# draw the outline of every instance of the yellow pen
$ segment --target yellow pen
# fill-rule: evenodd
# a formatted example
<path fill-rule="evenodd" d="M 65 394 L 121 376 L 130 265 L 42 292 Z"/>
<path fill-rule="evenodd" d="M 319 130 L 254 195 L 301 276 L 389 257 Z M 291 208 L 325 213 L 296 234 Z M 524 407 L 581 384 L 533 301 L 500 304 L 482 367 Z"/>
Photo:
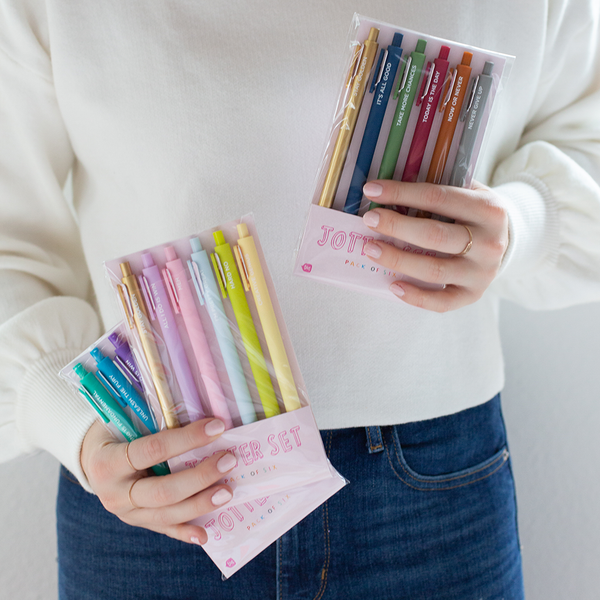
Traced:
<path fill-rule="evenodd" d="M 277 321 L 254 240 L 250 235 L 246 224 L 237 224 L 238 236 L 238 246 L 234 247 L 234 251 L 245 290 L 251 290 L 256 304 L 257 310 L 282 396 L 283 401 L 287 412 L 301 408 L 300 402 L 287 355 Z"/>
<path fill-rule="evenodd" d="M 333 204 L 348 151 L 356 125 L 372 67 L 374 63 L 378 48 L 377 39 L 380 31 L 376 28 L 371 28 L 367 39 L 362 46 L 358 54 L 355 72 L 351 73 L 348 84 L 353 86 L 344 113 L 319 201 L 319 206 L 330 208 Z"/>
<path fill-rule="evenodd" d="M 119 285 L 119 292 L 126 308 L 130 330 L 135 325 L 138 332 L 143 349 L 150 371 L 167 428 L 172 429 L 180 426 L 176 413 L 173 398 L 170 391 L 164 366 L 162 362 L 151 330 L 149 326 L 149 321 L 141 292 L 136 277 L 132 272 L 129 262 L 119 264 L 123 275 L 122 282 L 128 293 L 128 303 L 126 299 L 122 287 Z M 130 306 L 133 317 L 133 324 L 130 319 L 130 313 L 126 305 Z"/>

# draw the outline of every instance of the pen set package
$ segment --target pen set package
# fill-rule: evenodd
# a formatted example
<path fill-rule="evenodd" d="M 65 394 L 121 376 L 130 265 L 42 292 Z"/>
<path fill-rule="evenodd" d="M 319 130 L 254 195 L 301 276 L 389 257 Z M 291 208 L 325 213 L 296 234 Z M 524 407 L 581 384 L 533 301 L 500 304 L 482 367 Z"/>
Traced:
<path fill-rule="evenodd" d="M 436 256 L 436 252 L 416 247 L 373 232 L 362 221 L 361 215 L 379 205 L 368 201 L 362 191 L 365 182 L 376 179 L 391 179 L 408 182 L 424 182 L 462 187 L 470 187 L 478 158 L 485 150 L 485 143 L 493 122 L 499 94 L 506 82 L 515 58 L 463 44 L 396 27 L 355 14 L 349 36 L 341 86 L 305 227 L 297 249 L 294 272 L 299 275 L 386 298 L 395 298 L 388 288 L 394 280 L 417 281 L 400 273 L 390 271 L 370 261 L 362 248 L 373 239 L 383 240 L 405 251 Z M 409 216 L 446 220 L 439 216 L 399 206 L 395 210 Z"/>
<path fill-rule="evenodd" d="M 261 248 L 251 214 L 240 220 L 106 262 L 105 270 L 124 320 L 60 372 L 90 404 L 116 437 L 129 441 L 159 430 L 176 428 L 206 417 L 217 417 L 225 423 L 226 431 L 212 443 L 172 459 L 152 469 L 157 476 L 192 468 L 222 449 L 234 453 L 238 465 L 221 480 L 233 489 L 234 497 L 229 504 L 194 521 L 206 529 L 209 539 L 204 548 L 225 576 L 230 576 L 347 483 L 333 468 L 327 458 Z"/>

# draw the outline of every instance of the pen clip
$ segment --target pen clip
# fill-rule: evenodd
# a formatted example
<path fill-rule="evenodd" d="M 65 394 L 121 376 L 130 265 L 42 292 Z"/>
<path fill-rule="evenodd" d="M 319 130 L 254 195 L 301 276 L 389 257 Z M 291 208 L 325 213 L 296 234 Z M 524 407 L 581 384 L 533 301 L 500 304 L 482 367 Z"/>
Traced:
<path fill-rule="evenodd" d="M 225 276 L 218 253 L 211 254 L 211 259 L 215 272 L 217 275 L 217 280 L 219 284 L 223 298 L 227 298 L 227 291 L 226 293 L 227 285 Z"/>
<path fill-rule="evenodd" d="M 205 300 L 205 291 L 203 287 L 201 275 L 197 263 L 193 261 L 188 260 L 187 262 L 188 268 L 190 272 L 191 278 L 195 288 L 197 296 L 199 300 L 201 306 L 204 306 Z"/>
<path fill-rule="evenodd" d="M 119 357 L 115 355 L 115 359 L 113 362 L 115 366 L 122 374 L 129 384 L 133 385 L 133 381 L 138 382 L 137 378 L 131 373 L 127 367 Z"/>
<path fill-rule="evenodd" d="M 357 48 L 356 46 L 350 67 L 348 76 L 346 82 L 346 88 L 350 88 L 358 71 L 365 45 L 361 43 Z"/>
<path fill-rule="evenodd" d="M 403 69 L 402 76 L 399 80 L 398 87 L 394 94 L 394 100 L 397 100 L 399 95 L 405 87 L 406 83 L 410 70 L 412 62 L 412 56 L 409 56 L 407 60 L 404 63 Z"/>
<path fill-rule="evenodd" d="M 372 79 L 371 86 L 369 92 L 373 93 L 376 88 L 379 84 L 382 78 L 383 74 L 387 61 L 388 54 L 388 50 L 382 48 L 380 52 L 379 59 L 376 67 L 377 77 Z"/>
<path fill-rule="evenodd" d="M 421 90 L 421 93 L 418 100 L 416 105 L 419 106 L 423 101 L 427 97 L 435 69 L 435 66 L 433 62 L 429 62 L 427 68 L 428 70 L 426 74 L 423 79 Z"/>
<path fill-rule="evenodd" d="M 110 423 L 108 418 L 92 396 L 84 387 L 80 387 L 78 390 L 81 395 L 89 402 L 99 415 L 105 423 Z"/>
<path fill-rule="evenodd" d="M 473 81 L 471 91 L 470 89 L 469 99 L 464 108 L 461 114 L 460 119 L 461 122 L 466 120 L 466 115 L 470 110 L 472 106 L 474 100 L 475 94 L 479 80 L 479 74 Z"/>
<path fill-rule="evenodd" d="M 116 388 L 114 386 L 102 372 L 99 369 L 96 373 L 97 378 L 101 381 L 104 386 L 109 392 L 118 402 L 122 407 L 126 407 L 127 405 Z"/>
<path fill-rule="evenodd" d="M 445 85 L 447 86 L 446 93 L 443 103 L 440 105 L 439 112 L 443 112 L 443 111 L 449 102 L 451 98 L 457 73 L 457 69 L 450 69 L 450 73 L 446 79 Z"/>
<path fill-rule="evenodd" d="M 124 310 L 129 328 L 132 329 L 134 328 L 133 313 L 133 308 L 132 308 L 128 290 L 124 284 L 119 283 L 117 286 L 119 294 Z"/>
<path fill-rule="evenodd" d="M 146 277 L 140 274 L 139 279 L 140 286 L 148 308 L 148 312 L 150 313 L 150 317 L 153 322 L 156 318 L 156 308 Z"/>
<path fill-rule="evenodd" d="M 176 314 L 180 314 L 180 303 L 179 298 L 172 275 L 169 269 L 165 268 L 162 272 L 163 279 L 165 283 L 166 287 Z"/>
<path fill-rule="evenodd" d="M 236 244 L 233 249 L 236 260 L 238 264 L 239 270 L 244 288 L 246 292 L 250 291 L 249 275 L 245 261 L 242 252 Z"/>

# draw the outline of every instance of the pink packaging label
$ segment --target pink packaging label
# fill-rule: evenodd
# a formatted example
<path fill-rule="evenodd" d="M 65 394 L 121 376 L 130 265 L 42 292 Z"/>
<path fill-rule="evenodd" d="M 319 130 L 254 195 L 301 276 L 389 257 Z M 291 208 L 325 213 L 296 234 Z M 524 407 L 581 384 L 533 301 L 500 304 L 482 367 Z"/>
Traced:
<path fill-rule="evenodd" d="M 224 507 L 197 519 L 193 523 L 204 527 L 208 535 L 208 542 L 202 547 L 225 576 L 229 577 L 338 491 L 345 485 L 344 479 L 336 474 L 317 482 L 249 502 Z"/>
<path fill-rule="evenodd" d="M 433 256 L 441 255 L 433 251 L 420 248 L 386 236 L 376 234 L 364 224 L 361 217 L 311 204 L 308 220 L 296 259 L 294 270 L 295 274 L 397 301 L 396 297 L 388 288 L 395 281 L 402 280 L 417 282 L 420 287 L 440 287 L 424 283 L 395 271 L 382 267 L 370 260 L 364 252 L 364 245 L 374 239 L 384 241 L 408 252 Z"/>
<path fill-rule="evenodd" d="M 320 480 L 330 476 L 332 469 L 324 451 L 323 444 L 310 407 L 305 407 L 295 411 L 226 431 L 216 440 L 207 446 L 196 449 L 168 461 L 172 472 L 194 467 L 215 453 L 224 450 L 231 452 L 238 458 L 237 466 L 219 482 L 230 486 L 233 490 L 235 503 L 247 502 Z"/>

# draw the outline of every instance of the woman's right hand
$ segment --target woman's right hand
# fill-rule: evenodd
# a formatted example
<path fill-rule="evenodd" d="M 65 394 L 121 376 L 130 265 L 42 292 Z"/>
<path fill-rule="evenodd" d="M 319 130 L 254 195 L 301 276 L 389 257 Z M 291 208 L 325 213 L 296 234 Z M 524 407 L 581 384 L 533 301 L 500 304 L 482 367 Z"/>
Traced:
<path fill-rule="evenodd" d="M 117 441 L 101 422 L 97 421 L 88 431 L 84 439 L 81 452 L 81 464 L 91 486 L 106 509 L 128 524 L 148 529 L 188 543 L 204 544 L 208 538 L 204 529 L 188 522 L 229 502 L 233 496 L 231 488 L 223 484 L 214 485 L 236 465 L 236 457 L 225 451 L 219 452 L 190 469 L 164 476 L 153 476 L 150 467 L 198 447 L 204 446 L 218 438 L 224 430 L 224 424 L 218 419 L 203 419 L 181 428 L 161 431 L 135 440 L 129 444 Z"/>

